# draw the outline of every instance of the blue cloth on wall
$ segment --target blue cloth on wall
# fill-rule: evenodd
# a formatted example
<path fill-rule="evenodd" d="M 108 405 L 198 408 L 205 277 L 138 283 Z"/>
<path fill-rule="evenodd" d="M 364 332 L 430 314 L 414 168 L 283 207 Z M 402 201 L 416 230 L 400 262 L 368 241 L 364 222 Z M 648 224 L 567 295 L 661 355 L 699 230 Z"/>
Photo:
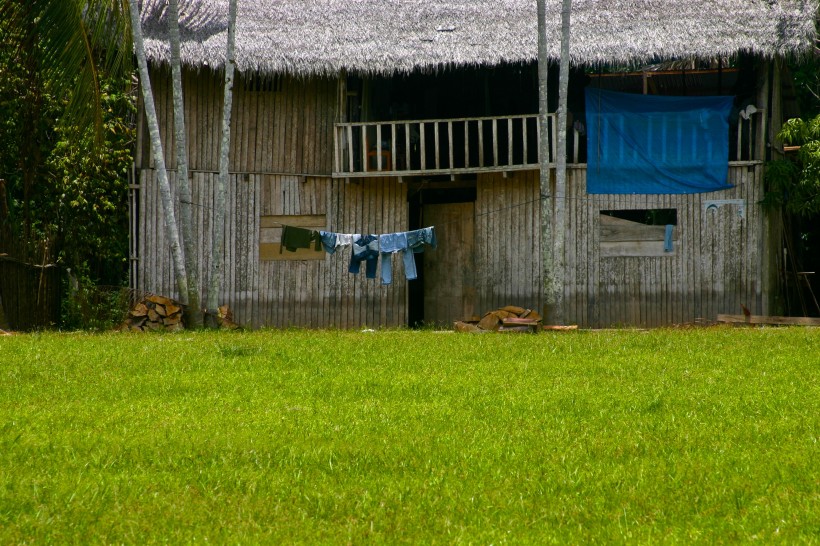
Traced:
<path fill-rule="evenodd" d="M 722 190 L 732 187 L 728 184 L 729 114 L 733 101 L 732 96 L 702 97 L 679 97 L 627 94 L 587 87 L 586 92 L 586 109 L 588 148 L 587 192 L 591 194 L 685 194 Z"/>

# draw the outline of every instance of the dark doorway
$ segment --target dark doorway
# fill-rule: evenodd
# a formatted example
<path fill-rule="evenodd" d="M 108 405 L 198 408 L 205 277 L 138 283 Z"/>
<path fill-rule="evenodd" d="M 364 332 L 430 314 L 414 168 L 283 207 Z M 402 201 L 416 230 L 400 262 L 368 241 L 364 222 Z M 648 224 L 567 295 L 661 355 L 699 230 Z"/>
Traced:
<path fill-rule="evenodd" d="M 411 327 L 421 327 L 427 325 L 441 325 L 461 317 L 475 299 L 474 283 L 470 281 L 475 267 L 469 263 L 473 258 L 474 205 L 476 198 L 475 180 L 452 182 L 425 181 L 412 184 L 408 195 L 411 230 L 429 226 L 435 227 L 439 245 L 435 251 L 431 249 L 416 255 L 418 278 L 409 282 L 408 320 Z"/>

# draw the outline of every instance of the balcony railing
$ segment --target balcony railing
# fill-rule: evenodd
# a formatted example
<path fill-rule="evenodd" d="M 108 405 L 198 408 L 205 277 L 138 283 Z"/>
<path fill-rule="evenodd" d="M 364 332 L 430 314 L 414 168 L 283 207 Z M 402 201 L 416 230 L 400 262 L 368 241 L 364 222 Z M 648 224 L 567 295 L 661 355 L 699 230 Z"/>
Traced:
<path fill-rule="evenodd" d="M 538 151 L 541 146 L 538 115 L 523 115 L 518 116 L 351 123 L 335 124 L 334 153 L 334 177 L 359 177 L 450 174 L 538 169 Z M 758 161 L 765 157 L 766 110 L 745 109 L 745 115 L 738 116 L 734 133 L 730 138 L 730 163 Z M 569 162 L 578 164 L 586 162 L 586 137 L 575 125 L 569 136 Z M 549 141 L 546 147 L 549 163 L 555 163 L 557 130 L 555 113 L 547 117 Z"/>
<path fill-rule="evenodd" d="M 334 177 L 357 177 L 399 175 L 444 174 L 531 169 L 539 167 L 538 151 L 541 146 L 538 115 L 517 116 L 355 123 L 342 123 L 335 126 L 335 150 Z M 556 129 L 554 113 L 548 116 L 549 141 L 547 148 L 550 162 L 554 160 L 556 145 Z"/>

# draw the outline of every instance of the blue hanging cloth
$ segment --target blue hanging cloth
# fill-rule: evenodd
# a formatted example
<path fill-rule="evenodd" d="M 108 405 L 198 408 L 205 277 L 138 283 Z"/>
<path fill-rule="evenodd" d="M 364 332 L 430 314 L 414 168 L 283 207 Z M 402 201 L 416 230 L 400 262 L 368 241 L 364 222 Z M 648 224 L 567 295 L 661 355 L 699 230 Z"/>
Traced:
<path fill-rule="evenodd" d="M 588 147 L 587 193 L 592 194 L 687 194 L 722 190 L 732 187 L 728 182 L 729 136 L 729 114 L 733 101 L 732 96 L 700 97 L 674 97 L 620 93 L 588 87 L 586 91 L 586 108 Z"/>

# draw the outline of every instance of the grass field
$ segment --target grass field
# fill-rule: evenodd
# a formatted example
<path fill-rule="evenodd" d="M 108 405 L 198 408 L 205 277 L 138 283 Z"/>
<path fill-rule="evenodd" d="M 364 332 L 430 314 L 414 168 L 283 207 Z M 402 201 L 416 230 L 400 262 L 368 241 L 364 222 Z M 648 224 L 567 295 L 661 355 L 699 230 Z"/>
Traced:
<path fill-rule="evenodd" d="M 162 335 L 34 334 L 0 338 L 0 544 L 41 543 L 467 543 L 820 543 L 820 329 L 704 329 L 580 332 L 530 335 L 459 335 L 426 331 L 350 332 L 275 331 Z"/>

